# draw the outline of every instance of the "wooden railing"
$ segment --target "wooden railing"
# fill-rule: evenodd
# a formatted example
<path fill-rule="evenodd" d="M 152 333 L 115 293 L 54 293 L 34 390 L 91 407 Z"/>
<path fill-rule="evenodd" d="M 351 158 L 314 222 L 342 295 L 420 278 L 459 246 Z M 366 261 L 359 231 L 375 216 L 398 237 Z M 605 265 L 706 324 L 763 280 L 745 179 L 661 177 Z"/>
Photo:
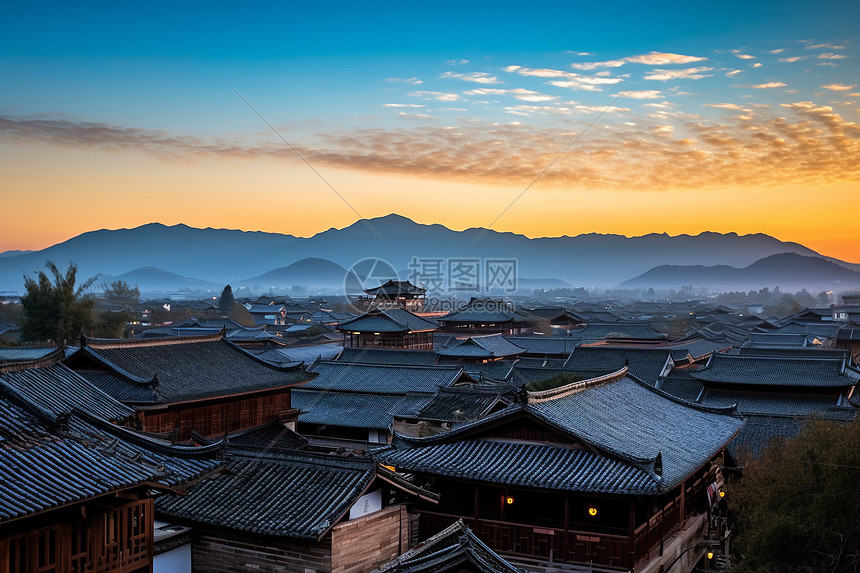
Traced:
<path fill-rule="evenodd" d="M 705 511 L 704 496 L 705 480 L 699 480 L 685 488 L 683 514 L 680 494 L 675 500 L 668 503 L 635 530 L 632 539 L 627 535 L 609 534 L 603 532 L 568 530 L 483 519 L 472 519 L 450 514 L 422 511 L 420 521 L 420 533 L 422 540 L 440 531 L 460 518 L 492 549 L 501 553 L 517 555 L 543 560 L 593 565 L 611 569 L 632 570 L 635 564 L 647 557 L 667 536 L 678 528 L 687 518 Z"/>
<path fill-rule="evenodd" d="M 535 526 L 491 520 L 472 520 L 464 519 L 466 523 L 484 543 L 497 552 L 544 560 L 550 562 L 560 562 L 585 564 L 592 563 L 608 568 L 628 571 L 632 566 L 629 554 L 629 540 L 627 536 Z M 426 538 L 456 521 L 460 516 L 422 511 L 420 521 L 421 538 Z"/>

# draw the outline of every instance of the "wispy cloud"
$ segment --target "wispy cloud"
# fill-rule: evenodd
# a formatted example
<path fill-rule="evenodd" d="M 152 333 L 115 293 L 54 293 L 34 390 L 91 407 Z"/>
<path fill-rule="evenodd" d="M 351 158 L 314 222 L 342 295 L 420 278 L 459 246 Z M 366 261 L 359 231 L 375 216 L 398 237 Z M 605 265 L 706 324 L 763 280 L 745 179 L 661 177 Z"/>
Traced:
<path fill-rule="evenodd" d="M 734 56 L 740 59 L 747 60 L 755 59 L 755 56 L 754 56 L 747 54 L 738 53 Z"/>
<path fill-rule="evenodd" d="M 424 82 L 416 77 L 412 77 L 410 78 L 387 78 L 386 81 L 396 83 L 405 83 L 409 85 L 420 85 Z"/>
<path fill-rule="evenodd" d="M 828 43 L 820 43 L 816 44 L 812 43 L 807 43 L 805 47 L 809 50 L 821 49 L 840 50 L 845 49 L 845 46 L 840 45 L 836 45 Z"/>
<path fill-rule="evenodd" d="M 683 188 L 699 190 L 712 186 L 772 185 L 860 180 L 860 129 L 830 106 L 801 101 L 782 104 L 780 117 L 762 116 L 733 108 L 733 104 L 711 104 L 743 112 L 720 120 L 667 121 L 666 117 L 639 116 L 635 122 L 596 125 L 540 180 L 543 187 L 629 190 L 631 180 L 641 192 Z M 302 154 L 318 168 L 347 168 L 381 174 L 403 174 L 448 180 L 509 184 L 530 181 L 547 165 L 547 157 L 570 144 L 572 134 L 585 127 L 588 117 L 569 116 L 564 125 L 552 127 L 463 121 L 454 128 L 435 126 L 421 114 L 410 114 L 418 123 L 409 128 L 321 129 L 317 135 L 300 143 Z M 279 142 L 252 143 L 224 138 L 208 140 L 161 131 L 55 119 L 0 116 L 0 141 L 8 145 L 33 144 L 105 149 L 119 152 L 148 153 L 166 161 L 212 159 L 297 160 L 294 153 Z M 522 106 L 509 109 L 523 113 L 566 114 L 564 107 L 578 112 L 574 106 Z"/>
<path fill-rule="evenodd" d="M 780 62 L 789 63 L 793 63 L 799 61 L 803 59 L 801 56 L 791 56 L 793 57 L 779 58 L 778 61 Z"/>
<path fill-rule="evenodd" d="M 399 108 L 422 108 L 426 106 L 423 104 L 411 104 L 391 103 L 383 104 L 382 107 Z"/>
<path fill-rule="evenodd" d="M 578 70 L 589 71 L 602 68 L 617 68 L 622 66 L 627 62 L 626 58 L 621 60 L 612 60 L 599 62 L 571 63 L 571 67 Z"/>
<path fill-rule="evenodd" d="M 728 77 L 733 77 L 742 73 L 743 73 L 743 70 L 736 69 L 730 71 L 725 74 Z"/>
<path fill-rule="evenodd" d="M 624 59 L 630 62 L 651 65 L 686 64 L 706 60 L 706 57 L 689 56 L 671 53 L 659 52 L 652 52 L 648 54 L 629 57 Z"/>
<path fill-rule="evenodd" d="M 432 91 L 416 91 L 408 94 L 409 96 L 432 100 L 449 102 L 461 100 L 459 95 L 455 93 Z"/>
<path fill-rule="evenodd" d="M 736 104 L 730 103 L 721 103 L 717 104 L 703 104 L 707 107 L 740 111 L 744 110 L 743 107 Z"/>
<path fill-rule="evenodd" d="M 483 84 L 497 84 L 501 83 L 496 76 L 483 72 L 459 73 L 449 71 L 442 74 L 440 77 L 444 79 L 456 79 Z"/>
<path fill-rule="evenodd" d="M 714 76 L 711 74 L 703 73 L 714 70 L 710 67 L 697 67 L 679 70 L 674 70 L 656 69 L 645 75 L 644 80 L 654 80 L 663 81 L 683 79 L 701 79 Z"/>
<path fill-rule="evenodd" d="M 663 97 L 660 90 L 640 90 L 638 91 L 632 90 L 628 91 L 622 93 L 624 94 L 613 94 L 613 97 L 621 96 L 622 97 L 640 100 L 649 99 L 659 99 Z"/>
<path fill-rule="evenodd" d="M 849 91 L 855 88 L 856 84 L 849 85 L 841 84 L 836 84 L 832 84 L 822 85 L 821 88 L 833 91 Z"/>
<path fill-rule="evenodd" d="M 488 88 L 480 88 L 464 92 L 465 95 L 473 96 L 478 95 L 493 95 L 510 96 L 523 101 L 534 102 L 540 102 L 557 100 L 559 96 L 553 96 L 534 91 L 521 88 L 510 89 Z"/>
<path fill-rule="evenodd" d="M 452 66 L 457 65 L 464 65 L 469 63 L 469 60 L 465 59 L 453 59 L 445 61 L 447 64 Z"/>
<path fill-rule="evenodd" d="M 843 54 L 827 53 L 822 53 L 816 56 L 817 59 L 832 60 L 839 60 L 848 58 L 849 56 Z"/>
<path fill-rule="evenodd" d="M 604 75 L 600 75 L 588 76 L 577 73 L 548 68 L 527 68 L 519 66 L 509 66 L 503 69 L 505 72 L 518 74 L 522 76 L 544 78 L 553 80 L 546 83 L 554 86 L 586 91 L 599 91 L 600 86 L 609 85 L 614 85 L 625 81 L 625 78 L 613 77 L 608 77 Z"/>
<path fill-rule="evenodd" d="M 756 89 L 770 89 L 784 87 L 788 84 L 778 81 L 774 81 L 760 84 L 750 85 L 749 87 Z"/>

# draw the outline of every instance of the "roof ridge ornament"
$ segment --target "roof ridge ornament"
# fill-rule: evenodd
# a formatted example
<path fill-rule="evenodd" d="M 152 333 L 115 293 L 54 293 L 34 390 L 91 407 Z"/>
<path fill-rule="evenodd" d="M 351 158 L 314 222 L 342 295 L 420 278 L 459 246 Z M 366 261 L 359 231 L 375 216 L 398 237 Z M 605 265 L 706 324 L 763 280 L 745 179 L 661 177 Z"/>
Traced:
<path fill-rule="evenodd" d="M 534 404 L 553 400 L 571 395 L 582 391 L 588 388 L 598 385 L 617 381 L 627 375 L 628 369 L 627 365 L 614 372 L 600 376 L 575 382 L 556 388 L 538 391 L 526 391 L 525 396 L 525 400 L 527 404 Z"/>

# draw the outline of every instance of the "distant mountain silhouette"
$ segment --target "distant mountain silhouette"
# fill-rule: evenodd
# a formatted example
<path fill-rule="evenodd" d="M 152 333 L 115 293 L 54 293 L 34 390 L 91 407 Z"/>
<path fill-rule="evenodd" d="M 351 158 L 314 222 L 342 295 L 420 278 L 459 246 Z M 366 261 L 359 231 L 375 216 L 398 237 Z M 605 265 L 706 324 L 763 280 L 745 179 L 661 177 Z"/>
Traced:
<path fill-rule="evenodd" d="M 287 289 L 293 286 L 332 288 L 337 289 L 342 288 L 347 271 L 341 266 L 326 259 L 314 258 L 306 258 L 290 265 L 273 270 L 253 278 L 237 281 L 231 285 L 235 288 L 239 287 L 260 288 L 267 290 L 272 288 L 279 289 Z"/>
<path fill-rule="evenodd" d="M 70 261 L 77 263 L 82 280 L 97 273 L 116 276 L 142 267 L 151 267 L 220 285 L 239 283 L 245 277 L 258 278 L 308 258 L 324 259 L 347 269 L 360 260 L 371 256 L 385 260 L 395 269 L 406 269 L 417 260 L 438 260 L 443 264 L 455 258 L 516 260 L 516 275 L 523 278 L 548 277 L 576 286 L 610 287 L 660 265 L 692 265 L 744 267 L 771 255 L 788 252 L 809 256 L 821 255 L 797 243 L 783 242 L 764 234 L 744 235 L 705 232 L 696 236 L 656 234 L 634 237 L 594 234 L 530 239 L 521 235 L 477 228 L 455 231 L 437 224 L 425 225 L 395 214 L 368 220 L 361 220 L 342 229 L 331 229 L 307 238 L 281 234 L 219 229 L 197 229 L 182 225 L 166 226 L 155 222 L 132 229 L 90 231 L 44 250 L 0 258 L 0 290 L 23 290 L 23 276 L 44 269 L 45 260 L 52 260 L 64 269 Z M 836 259 L 828 259 L 846 268 L 859 268 Z"/>
<path fill-rule="evenodd" d="M 813 290 L 840 288 L 844 289 L 860 287 L 860 273 L 843 267 L 821 257 L 807 256 L 791 253 L 782 253 L 765 257 L 743 268 L 721 265 L 708 266 L 698 265 L 681 266 L 677 265 L 664 265 L 658 266 L 634 278 L 619 284 L 618 288 L 639 288 L 679 289 L 683 285 L 721 290 L 745 290 L 779 286 L 782 291 Z"/>
<path fill-rule="evenodd" d="M 166 295 L 188 289 L 198 291 L 211 291 L 214 296 L 218 296 L 225 285 L 186 277 L 154 267 L 144 267 L 117 275 L 101 275 L 96 284 L 111 283 L 118 280 L 127 282 L 131 285 L 138 285 L 142 293 L 151 294 L 158 293 Z"/>

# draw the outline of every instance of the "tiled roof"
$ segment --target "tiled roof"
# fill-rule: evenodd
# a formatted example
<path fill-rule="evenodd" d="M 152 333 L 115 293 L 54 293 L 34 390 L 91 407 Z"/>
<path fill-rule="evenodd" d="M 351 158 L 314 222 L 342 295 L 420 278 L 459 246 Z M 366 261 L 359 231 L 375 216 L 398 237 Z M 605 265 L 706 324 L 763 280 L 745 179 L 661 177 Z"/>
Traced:
<path fill-rule="evenodd" d="M 297 368 L 279 368 L 252 357 L 231 343 L 218 337 L 143 340 L 88 340 L 86 345 L 66 361 L 72 369 L 103 369 L 133 381 L 147 383 L 157 377 L 156 391 L 164 403 L 175 403 L 287 387 L 304 381 L 309 377 Z"/>
<path fill-rule="evenodd" d="M 581 439 L 603 450 L 641 459 L 654 459 L 659 453 L 662 458 L 662 478 L 664 487 L 671 488 L 703 465 L 731 440 L 742 425 L 742 421 L 735 417 L 700 410 L 666 398 L 648 386 L 627 377 L 618 381 L 594 386 L 555 400 L 528 405 L 527 408 L 558 427 L 567 429 Z"/>
<path fill-rule="evenodd" d="M 729 450 L 732 456 L 736 458 L 743 452 L 751 454 L 756 457 L 760 457 L 765 448 L 775 439 L 789 439 L 794 437 L 802 431 L 806 425 L 807 419 L 800 417 L 772 416 L 764 415 L 754 415 L 746 417 L 746 422 L 740 433 L 730 445 Z"/>
<path fill-rule="evenodd" d="M 143 438 L 128 439 L 131 433 L 106 423 L 98 424 L 96 420 L 74 413 L 66 420 L 44 413 L 36 415 L 32 405 L 25 406 L 0 396 L 0 519 L 0 523 L 83 501 L 109 493 L 148 484 L 159 483 L 167 487 L 174 487 L 217 469 L 220 464 L 207 458 L 212 456 L 207 451 L 188 448 L 174 448 L 164 445 L 154 448 L 142 447 Z"/>
<path fill-rule="evenodd" d="M 512 377 L 515 361 L 509 360 L 495 360 L 487 362 L 464 362 L 463 367 L 468 375 L 477 380 L 483 381 L 487 380 L 506 381 Z"/>
<path fill-rule="evenodd" d="M 399 394 L 404 395 L 409 392 L 433 393 L 437 388 L 450 386 L 464 374 L 460 366 L 409 366 L 349 363 L 330 361 L 318 361 L 308 371 L 318 374 L 314 379 L 301 386 L 302 389 L 361 392 L 385 394 Z"/>
<path fill-rule="evenodd" d="M 699 404 L 714 408 L 726 408 L 736 404 L 737 411 L 742 414 L 757 414 L 794 416 L 825 415 L 828 410 L 837 405 L 837 397 L 830 395 L 802 395 L 767 392 L 755 392 L 712 390 L 703 391 Z"/>
<path fill-rule="evenodd" d="M 569 370 L 578 371 L 609 372 L 617 370 L 627 365 L 631 374 L 636 377 L 649 383 L 654 381 L 666 372 L 671 361 L 671 352 L 666 349 L 646 349 L 606 346 L 595 346 L 591 347 L 581 346 L 575 349 L 566 362 L 564 368 Z"/>
<path fill-rule="evenodd" d="M 356 318 L 342 322 L 338 326 L 338 330 L 350 332 L 383 332 L 396 333 L 432 331 L 438 329 L 438 324 L 423 318 L 403 309 L 394 308 L 390 309 L 383 309 L 375 308 Z"/>
<path fill-rule="evenodd" d="M 374 455 L 384 464 L 394 466 L 400 471 L 429 473 L 449 477 L 508 485 L 577 492 L 654 494 L 658 491 L 658 482 L 644 470 L 624 462 L 584 450 L 539 443 L 463 440 L 446 443 L 402 449 L 390 447 L 374 451 Z"/>
<path fill-rule="evenodd" d="M 486 546 L 460 519 L 459 520 L 447 528 L 410 549 L 392 561 L 382 566 L 372 573 L 436 573 L 444 571 L 457 571 L 466 570 L 478 573 L 523 573 Z M 464 562 L 468 563 L 469 567 L 463 566 Z"/>
<path fill-rule="evenodd" d="M 512 357 L 524 353 L 526 349 L 510 341 L 500 334 L 481 336 L 473 336 L 452 344 L 448 347 L 435 351 L 439 355 L 447 357 L 492 359 Z"/>
<path fill-rule="evenodd" d="M 161 399 L 153 385 L 149 382 L 144 383 L 129 379 L 114 373 L 96 370 L 78 370 L 77 373 L 95 386 L 116 400 L 126 404 L 134 404 L 138 405 L 158 403 Z"/>
<path fill-rule="evenodd" d="M 515 313 L 497 307 L 502 306 L 494 303 L 497 301 L 490 301 L 486 303 L 479 304 L 475 301 L 471 301 L 467 306 L 460 310 L 453 311 L 438 320 L 443 324 L 453 322 L 480 323 L 504 323 L 514 321 L 522 321 L 525 317 L 519 317 Z"/>
<path fill-rule="evenodd" d="M 692 373 L 693 377 L 704 382 L 726 384 L 755 385 L 830 388 L 851 386 L 857 382 L 858 373 L 846 367 L 845 360 L 824 358 L 799 358 L 747 356 L 715 354 L 706 366 Z"/>
<path fill-rule="evenodd" d="M 670 489 L 702 467 L 732 439 L 743 423 L 739 418 L 704 410 L 680 403 L 628 377 L 616 378 L 540 402 L 513 406 L 475 422 L 429 438 L 409 438 L 397 436 L 392 447 L 376 452 L 381 461 L 405 470 L 439 474 L 458 478 L 542 488 L 613 493 L 649 494 Z M 517 417 L 524 415 L 550 425 L 586 449 L 571 449 L 569 445 L 480 439 L 485 429 L 509 423 L 516 428 Z"/>
<path fill-rule="evenodd" d="M 363 290 L 367 295 L 387 298 L 405 295 L 421 295 L 425 293 L 426 289 L 414 285 L 408 281 L 399 281 L 389 280 L 389 281 L 377 287 Z"/>
<path fill-rule="evenodd" d="M 431 366 L 436 363 L 437 355 L 431 350 L 410 350 L 375 348 L 355 348 L 347 347 L 336 357 L 338 362 L 397 365 Z"/>
<path fill-rule="evenodd" d="M 27 347 L 0 347 L 0 364 L 11 362 L 27 362 L 41 359 L 57 351 L 56 347 L 33 348 Z"/>
<path fill-rule="evenodd" d="M 394 414 L 409 414 L 419 410 L 432 398 L 430 394 L 389 395 L 352 392 L 340 392 L 293 389 L 291 401 L 292 406 L 302 411 L 298 421 L 302 423 L 342 427 L 376 429 L 390 429 Z"/>
<path fill-rule="evenodd" d="M 0 386 L 27 401 L 51 413 L 55 416 L 70 412 L 74 409 L 92 414 L 106 420 L 124 420 L 134 416 L 134 410 L 126 406 L 97 388 L 73 371 L 61 364 L 57 363 L 49 366 L 7 371 L 0 368 Z"/>
<path fill-rule="evenodd" d="M 302 448 L 308 444 L 308 440 L 279 421 L 273 421 L 261 426 L 230 435 L 227 439 L 227 447 L 258 450 L 273 451 L 294 450 Z"/>
<path fill-rule="evenodd" d="M 497 390 L 480 390 L 469 387 L 453 387 L 441 389 L 436 394 L 417 414 L 417 418 L 423 420 L 459 422 L 476 420 L 490 412 L 493 408 L 503 404 L 509 404 Z"/>
<path fill-rule="evenodd" d="M 513 343 L 521 347 L 526 348 L 525 356 L 543 356 L 567 357 L 579 345 L 579 340 L 571 339 L 568 337 L 544 337 L 540 336 L 522 337 L 516 337 L 510 336 L 506 338 Z"/>
<path fill-rule="evenodd" d="M 230 463 L 225 474 L 209 478 L 199 483 L 185 496 L 165 495 L 156 499 L 156 509 L 161 515 L 184 522 L 205 524 L 253 534 L 306 539 L 319 539 L 328 532 L 364 492 L 376 476 L 372 461 L 365 459 L 348 459 L 318 454 L 296 452 L 280 454 L 277 460 L 268 458 L 236 459 Z"/>
<path fill-rule="evenodd" d="M 568 335 L 572 338 L 587 341 L 592 341 L 603 340 L 609 338 L 619 339 L 619 338 L 643 340 L 661 340 L 666 338 L 666 335 L 658 332 L 652 328 L 650 324 L 646 322 L 611 322 L 607 323 L 589 322 L 585 328 L 571 330 Z"/>

